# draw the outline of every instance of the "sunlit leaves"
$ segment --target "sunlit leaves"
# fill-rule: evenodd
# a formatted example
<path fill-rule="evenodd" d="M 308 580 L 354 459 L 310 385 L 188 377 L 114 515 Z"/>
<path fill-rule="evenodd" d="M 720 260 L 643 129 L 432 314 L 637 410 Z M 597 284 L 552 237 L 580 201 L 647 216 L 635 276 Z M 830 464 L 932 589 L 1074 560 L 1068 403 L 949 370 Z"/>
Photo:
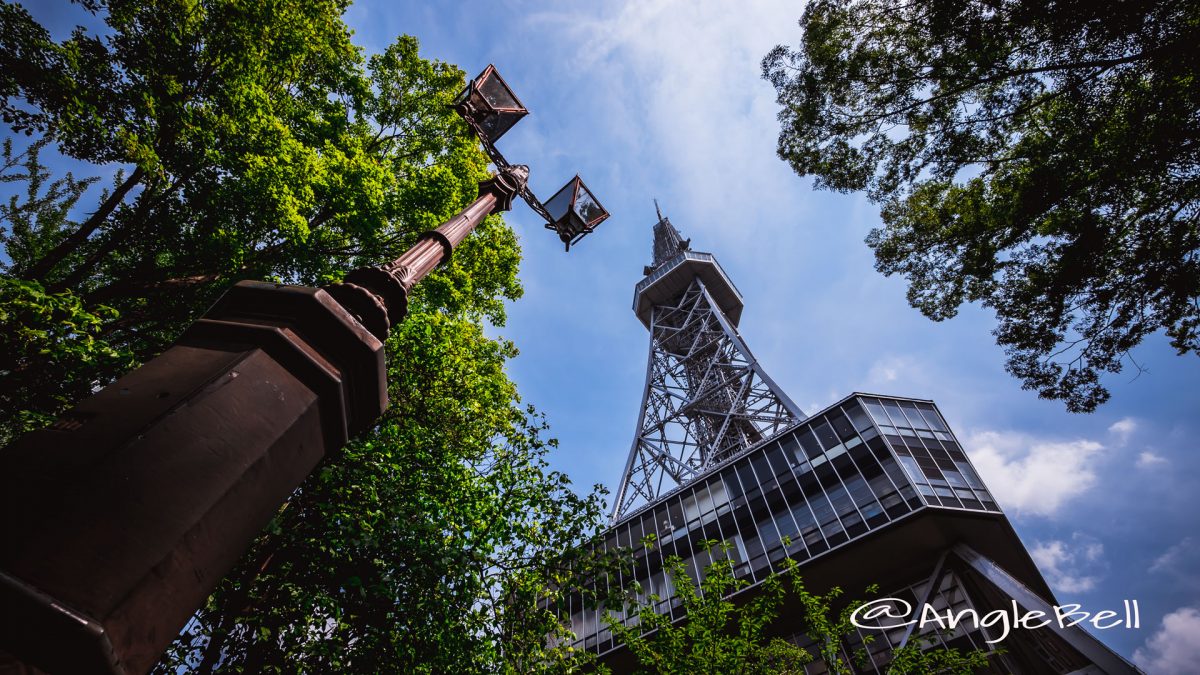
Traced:
<path fill-rule="evenodd" d="M 85 309 L 78 297 L 68 292 L 48 293 L 37 283 L 0 276 L 0 368 L 5 384 L 0 397 L 4 409 L 0 431 L 0 445 L 6 444 L 22 432 L 42 427 L 54 419 L 41 411 L 61 408 L 90 393 L 99 383 L 88 378 L 95 370 L 125 370 L 134 364 L 132 355 L 98 337 L 105 322 L 113 320 L 117 312 L 103 305 Z"/>
<path fill-rule="evenodd" d="M 997 313 L 996 339 L 1008 355 L 1007 369 L 1043 397 L 1063 400 L 1070 411 L 1090 411 L 1109 398 L 1100 376 L 1136 364 L 1132 351 L 1146 335 L 1163 330 L 1181 355 L 1200 350 L 1200 182 L 1200 90 L 1194 85 L 1200 62 L 1192 45 L 1200 15 L 1191 3 L 1128 2 L 1119 4 L 998 2 L 894 3 L 871 0 L 820 0 L 807 4 L 801 23 L 805 35 L 800 49 L 776 48 L 763 61 L 763 75 L 776 87 L 780 109 L 779 155 L 801 175 L 813 175 L 819 188 L 862 191 L 883 207 L 884 226 L 869 235 L 879 271 L 908 278 L 910 303 L 935 321 L 952 317 L 963 302 L 979 302 Z"/>
<path fill-rule="evenodd" d="M 674 621 L 670 612 L 654 606 L 662 598 L 652 594 L 640 600 L 632 599 L 623 606 L 625 620 L 609 611 L 604 623 L 635 658 L 639 673 L 646 675 L 686 675 L 739 673 L 743 675 L 803 675 L 815 660 L 820 662 L 819 671 L 840 675 L 850 675 L 868 659 L 859 629 L 854 624 L 851 617 L 863 601 L 844 601 L 842 589 L 835 586 L 820 595 L 805 587 L 796 562 L 785 558 L 782 569 L 751 587 L 748 580 L 734 575 L 735 563 L 728 556 L 730 546 L 716 541 L 702 542 L 714 560 L 703 569 L 698 585 L 681 559 L 670 555 L 664 564 L 687 619 Z M 891 660 L 882 672 L 892 675 L 927 673 L 967 675 L 989 666 L 986 652 L 963 651 L 943 646 L 929 646 L 916 639 L 891 653 Z M 808 650 L 776 636 L 780 627 L 776 622 L 786 605 L 790 612 L 786 631 L 808 636 Z M 729 597 L 744 588 L 742 598 Z M 877 587 L 868 587 L 866 593 L 875 594 Z M 868 633 L 865 641 L 876 639 Z"/>

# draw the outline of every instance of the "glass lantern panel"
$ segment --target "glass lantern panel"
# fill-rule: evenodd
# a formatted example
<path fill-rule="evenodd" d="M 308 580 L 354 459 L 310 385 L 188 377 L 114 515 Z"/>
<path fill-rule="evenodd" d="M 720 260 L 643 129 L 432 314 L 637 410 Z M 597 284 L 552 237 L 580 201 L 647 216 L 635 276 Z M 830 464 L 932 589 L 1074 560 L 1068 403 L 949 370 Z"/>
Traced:
<path fill-rule="evenodd" d="M 556 223 L 562 220 L 570 208 L 570 204 L 574 191 L 575 180 L 571 180 L 552 197 L 544 205 L 547 211 Z"/>
<path fill-rule="evenodd" d="M 520 120 L 523 114 L 502 112 L 501 113 L 487 112 L 482 114 L 477 114 L 474 118 L 489 142 L 494 143 Z"/>
<path fill-rule="evenodd" d="M 485 75 L 479 85 L 479 89 L 483 97 L 492 108 L 496 109 L 523 110 L 523 106 L 519 104 L 512 93 L 493 70 Z"/>
<path fill-rule="evenodd" d="M 489 116 L 488 119 L 488 129 L 489 139 L 494 142 L 511 128 L 523 117 L 525 113 L 507 112 L 503 111 Z"/>
<path fill-rule="evenodd" d="M 503 131 L 500 131 L 498 125 L 499 121 L 499 115 L 492 113 L 485 113 L 475 118 L 478 124 L 486 136 L 489 142 L 494 142 L 502 135 Z"/>
<path fill-rule="evenodd" d="M 458 105 L 466 101 L 474 95 L 476 95 L 470 81 L 467 85 L 456 97 L 453 104 Z"/>
<path fill-rule="evenodd" d="M 489 142 L 495 142 L 516 120 L 501 128 L 499 116 L 489 108 L 473 82 L 456 98 L 456 105 L 469 101 L 472 111 L 469 117 L 481 130 Z"/>
<path fill-rule="evenodd" d="M 588 227 L 598 224 L 607 214 L 587 188 L 580 182 L 574 208 L 576 212 Z"/>

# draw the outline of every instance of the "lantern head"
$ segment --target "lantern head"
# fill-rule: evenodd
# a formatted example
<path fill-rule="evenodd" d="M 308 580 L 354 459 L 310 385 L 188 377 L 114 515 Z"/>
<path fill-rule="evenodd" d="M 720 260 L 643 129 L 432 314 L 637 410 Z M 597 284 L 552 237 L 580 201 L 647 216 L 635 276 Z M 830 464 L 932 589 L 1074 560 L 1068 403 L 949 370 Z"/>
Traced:
<path fill-rule="evenodd" d="M 552 220 L 545 227 L 555 230 L 568 249 L 572 245 L 591 232 L 610 215 L 593 195 L 577 174 L 544 205 Z"/>
<path fill-rule="evenodd" d="M 501 77 L 493 65 L 488 65 L 479 76 L 471 80 L 455 100 L 454 107 L 457 112 L 481 131 L 486 143 L 493 143 L 497 140 L 529 112 L 523 105 Z"/>

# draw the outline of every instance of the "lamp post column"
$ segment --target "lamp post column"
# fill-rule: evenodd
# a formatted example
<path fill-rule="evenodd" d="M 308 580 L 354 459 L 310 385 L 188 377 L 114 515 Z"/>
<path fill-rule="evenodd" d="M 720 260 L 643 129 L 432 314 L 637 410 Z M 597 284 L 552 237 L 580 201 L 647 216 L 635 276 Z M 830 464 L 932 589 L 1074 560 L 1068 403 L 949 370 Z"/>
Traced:
<path fill-rule="evenodd" d="M 145 673 L 292 492 L 323 459 L 337 452 L 350 437 L 370 427 L 387 406 L 384 343 L 389 327 L 404 318 L 409 290 L 442 261 L 490 213 L 510 209 L 513 197 L 524 189 L 529 169 L 512 165 L 481 185 L 477 200 L 389 265 L 352 271 L 343 283 L 321 289 L 256 282 L 237 283 L 167 351 L 72 408 L 49 428 L 24 436 L 0 452 L 0 649 L 28 664 L 57 673 Z"/>
<path fill-rule="evenodd" d="M 510 165 L 503 168 L 492 178 L 480 184 L 479 197 L 463 211 L 434 230 L 424 233 L 416 244 L 397 259 L 383 266 L 360 268 L 348 274 L 343 282 L 325 289 L 353 314 L 359 322 L 381 340 L 385 340 L 389 328 L 403 320 L 407 310 L 407 297 L 413 286 L 438 265 L 449 260 L 455 247 L 489 214 L 510 210 L 514 197 L 525 188 L 529 171 L 526 165 Z"/>

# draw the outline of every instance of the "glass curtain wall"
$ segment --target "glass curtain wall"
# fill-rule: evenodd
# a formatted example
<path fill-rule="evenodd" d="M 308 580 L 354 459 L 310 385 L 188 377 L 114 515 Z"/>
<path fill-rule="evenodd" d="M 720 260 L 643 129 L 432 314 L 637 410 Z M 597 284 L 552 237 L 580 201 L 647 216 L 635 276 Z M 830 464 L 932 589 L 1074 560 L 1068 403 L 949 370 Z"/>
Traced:
<path fill-rule="evenodd" d="M 694 584 L 715 555 L 731 557 L 736 575 L 756 584 L 781 567 L 785 557 L 802 563 L 925 507 L 1000 512 L 937 409 L 931 402 L 856 394 L 824 410 L 617 523 L 605 536 L 606 546 L 628 547 L 636 551 L 633 571 L 598 581 L 615 588 L 631 588 L 636 580 L 642 588 L 641 600 L 658 595 L 657 611 L 679 618 L 682 614 L 663 561 L 674 555 L 682 559 Z M 577 596 L 559 610 L 570 617 L 577 647 L 603 654 L 616 646 L 602 619 L 605 608 L 588 608 Z M 703 546 L 706 541 L 724 542 L 729 552 Z M 650 548 L 643 544 L 651 534 L 655 542 Z"/>

